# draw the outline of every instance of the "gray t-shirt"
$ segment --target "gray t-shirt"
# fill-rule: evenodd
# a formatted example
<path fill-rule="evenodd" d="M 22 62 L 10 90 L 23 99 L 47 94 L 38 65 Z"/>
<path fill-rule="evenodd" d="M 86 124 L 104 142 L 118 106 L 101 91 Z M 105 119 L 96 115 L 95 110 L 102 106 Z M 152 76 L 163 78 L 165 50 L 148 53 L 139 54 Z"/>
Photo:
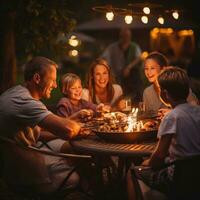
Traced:
<path fill-rule="evenodd" d="M 194 106 L 187 103 L 183 104 L 181 104 L 177 106 L 170 112 L 164 117 L 160 125 L 158 133 L 158 137 L 160 137 L 169 134 L 173 134 L 172 142 L 171 143 L 169 150 L 169 155 L 171 160 L 173 160 L 184 157 L 193 155 L 200 154 L 200 106 Z"/>
<path fill-rule="evenodd" d="M 5 92 L 0 96 L 0 128 L 1 134 L 2 134 L 8 137 L 14 137 L 17 132 L 21 130 L 22 130 L 23 132 L 24 128 L 29 127 L 33 128 L 35 126 L 44 119 L 47 115 L 51 114 L 51 112 L 47 110 L 46 106 L 40 101 L 33 98 L 30 94 L 27 88 L 21 85 L 18 85 L 11 88 Z"/>
<path fill-rule="evenodd" d="M 32 131 L 26 132 L 25 130 L 33 128 L 47 116 L 51 113 L 42 102 L 33 98 L 30 94 L 27 88 L 21 85 L 17 85 L 4 92 L 0 97 L 0 134 L 6 137 L 10 137 L 20 143 L 24 140 L 32 141 L 36 140 L 35 136 Z M 4 179 L 8 182 L 12 184 L 23 185 L 32 185 L 46 183 L 50 183 L 49 175 L 47 169 L 44 158 L 41 154 L 34 152 L 25 150 L 14 145 L 5 144 L 1 150 L 4 152 L 1 156 L 5 156 L 4 161 L 4 166 L 3 171 Z M 33 138 L 33 140 L 29 140 Z"/>

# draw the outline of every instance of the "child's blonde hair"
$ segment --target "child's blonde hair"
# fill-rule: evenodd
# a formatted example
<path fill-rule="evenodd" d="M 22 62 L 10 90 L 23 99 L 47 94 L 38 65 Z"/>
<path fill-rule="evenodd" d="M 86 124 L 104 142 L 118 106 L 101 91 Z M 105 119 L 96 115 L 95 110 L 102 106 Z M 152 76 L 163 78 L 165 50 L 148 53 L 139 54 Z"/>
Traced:
<path fill-rule="evenodd" d="M 82 81 L 81 80 L 80 77 L 78 75 L 71 73 L 67 73 L 63 75 L 60 80 L 60 88 L 63 95 L 66 96 L 68 95 L 68 92 L 71 86 L 78 80 Z"/>

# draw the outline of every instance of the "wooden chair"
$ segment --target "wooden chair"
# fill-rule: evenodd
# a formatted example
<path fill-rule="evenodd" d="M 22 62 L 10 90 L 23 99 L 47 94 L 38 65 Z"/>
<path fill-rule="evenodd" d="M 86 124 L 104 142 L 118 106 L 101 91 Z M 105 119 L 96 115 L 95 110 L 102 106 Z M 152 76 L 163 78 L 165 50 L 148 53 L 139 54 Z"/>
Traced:
<path fill-rule="evenodd" d="M 183 158 L 185 159 L 180 159 L 161 167 L 162 168 L 156 169 L 158 170 L 174 165 L 174 173 L 172 182 L 170 183 L 169 184 L 168 192 L 166 198 L 170 200 L 187 200 L 200 199 L 200 155 L 193 155 L 195 156 L 190 156 Z M 134 184 L 137 200 L 144 200 L 144 199 L 137 177 L 135 170 L 132 170 L 132 180 Z"/>
<path fill-rule="evenodd" d="M 175 166 L 174 177 L 173 182 L 170 189 L 170 199 L 177 200 L 200 199 L 200 155 L 196 155 L 194 156 L 190 156 L 180 160 L 177 160 L 174 162 Z"/>
<path fill-rule="evenodd" d="M 18 144 L 13 140 L 6 137 L 0 136 L 1 162 L 1 174 L 4 168 L 9 168 L 12 170 L 9 170 L 14 179 L 18 177 L 21 172 L 28 183 L 29 181 L 29 176 L 31 172 L 31 177 L 35 177 L 35 180 L 46 178 L 48 176 L 48 172 L 44 160 L 44 155 L 47 155 L 55 157 L 59 157 L 69 159 L 74 159 L 83 160 L 83 162 L 87 161 L 91 162 L 91 156 L 87 155 L 68 154 L 60 153 L 55 152 L 46 150 L 42 150 L 32 146 L 22 146 Z M 33 199 L 61 199 L 68 194 L 78 188 L 67 189 L 69 190 L 63 190 L 63 187 L 65 184 L 76 170 L 76 167 L 73 167 L 66 177 L 64 179 L 60 185 L 54 192 L 47 194 L 37 193 L 34 189 L 34 191 L 29 190 L 29 191 L 24 192 L 17 191 L 15 187 L 8 182 L 7 183 L 8 187 L 18 195 L 20 196 L 27 197 Z M 14 158 L 18 160 L 17 167 L 13 159 L 13 154 L 17 156 Z M 23 165 L 27 169 L 23 171 L 21 168 Z M 4 178 L 4 174 L 0 175 Z M 6 159 L 6 162 L 3 161 Z"/>

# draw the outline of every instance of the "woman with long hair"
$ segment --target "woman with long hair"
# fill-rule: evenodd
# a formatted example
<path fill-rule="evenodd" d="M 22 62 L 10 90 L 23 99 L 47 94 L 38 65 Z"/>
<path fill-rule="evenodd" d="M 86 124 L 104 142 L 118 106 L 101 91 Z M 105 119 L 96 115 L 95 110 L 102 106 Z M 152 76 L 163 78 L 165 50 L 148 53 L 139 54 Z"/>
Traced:
<path fill-rule="evenodd" d="M 101 59 L 96 59 L 92 64 L 90 68 L 90 70 L 88 74 L 87 88 L 83 89 L 83 93 L 82 98 L 88 101 L 92 102 L 96 104 L 100 104 L 101 103 L 112 106 L 115 105 L 120 98 L 123 94 L 123 92 L 121 86 L 117 84 L 114 84 L 114 80 L 112 75 L 111 70 L 106 61 L 107 60 Z"/>
<path fill-rule="evenodd" d="M 168 66 L 168 61 L 166 57 L 161 53 L 156 51 L 151 53 L 150 53 L 146 58 L 144 62 L 144 72 L 146 77 L 151 84 L 151 85 L 146 88 L 143 93 L 143 100 L 145 107 L 146 112 L 147 112 L 151 115 L 156 115 L 158 114 L 162 116 L 167 112 L 170 110 L 167 108 L 160 99 L 159 96 L 159 89 L 157 86 L 157 77 L 163 69 L 167 66 Z M 193 94 L 191 88 L 190 91 L 187 101 L 191 104 L 196 105 L 197 103 L 197 99 L 195 95 Z"/>

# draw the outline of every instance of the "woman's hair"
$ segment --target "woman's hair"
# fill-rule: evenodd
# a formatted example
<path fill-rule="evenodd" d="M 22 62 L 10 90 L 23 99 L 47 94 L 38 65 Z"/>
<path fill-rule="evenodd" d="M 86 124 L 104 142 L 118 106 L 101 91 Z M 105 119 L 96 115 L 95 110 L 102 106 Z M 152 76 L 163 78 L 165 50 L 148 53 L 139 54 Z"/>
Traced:
<path fill-rule="evenodd" d="M 114 90 L 112 84 L 113 86 L 114 81 L 113 76 L 111 72 L 111 70 L 106 60 L 101 58 L 98 58 L 91 64 L 87 79 L 87 85 L 89 92 L 89 94 L 93 103 L 97 103 L 96 97 L 95 86 L 94 75 L 94 71 L 97 65 L 103 65 L 108 71 L 109 78 L 107 86 L 107 90 L 108 98 L 107 100 L 110 102 L 112 99 L 114 95 Z"/>
<path fill-rule="evenodd" d="M 185 70 L 182 69 L 178 67 L 168 66 L 170 67 L 167 67 L 163 70 L 162 70 L 157 79 L 159 85 L 161 89 L 165 89 L 174 100 L 186 100 L 188 96 L 189 92 L 189 78 Z"/>
<path fill-rule="evenodd" d="M 78 75 L 71 73 L 67 73 L 63 75 L 63 77 L 62 75 L 59 83 L 60 89 L 61 91 L 64 96 L 67 96 L 68 94 L 68 92 L 71 86 L 78 80 L 80 80 L 80 77 Z"/>
<path fill-rule="evenodd" d="M 152 52 L 147 56 L 145 60 L 150 59 L 154 60 L 158 63 L 161 68 L 166 67 L 164 66 L 168 66 L 168 61 L 166 57 L 161 53 L 156 51 L 155 51 L 153 52 Z"/>

